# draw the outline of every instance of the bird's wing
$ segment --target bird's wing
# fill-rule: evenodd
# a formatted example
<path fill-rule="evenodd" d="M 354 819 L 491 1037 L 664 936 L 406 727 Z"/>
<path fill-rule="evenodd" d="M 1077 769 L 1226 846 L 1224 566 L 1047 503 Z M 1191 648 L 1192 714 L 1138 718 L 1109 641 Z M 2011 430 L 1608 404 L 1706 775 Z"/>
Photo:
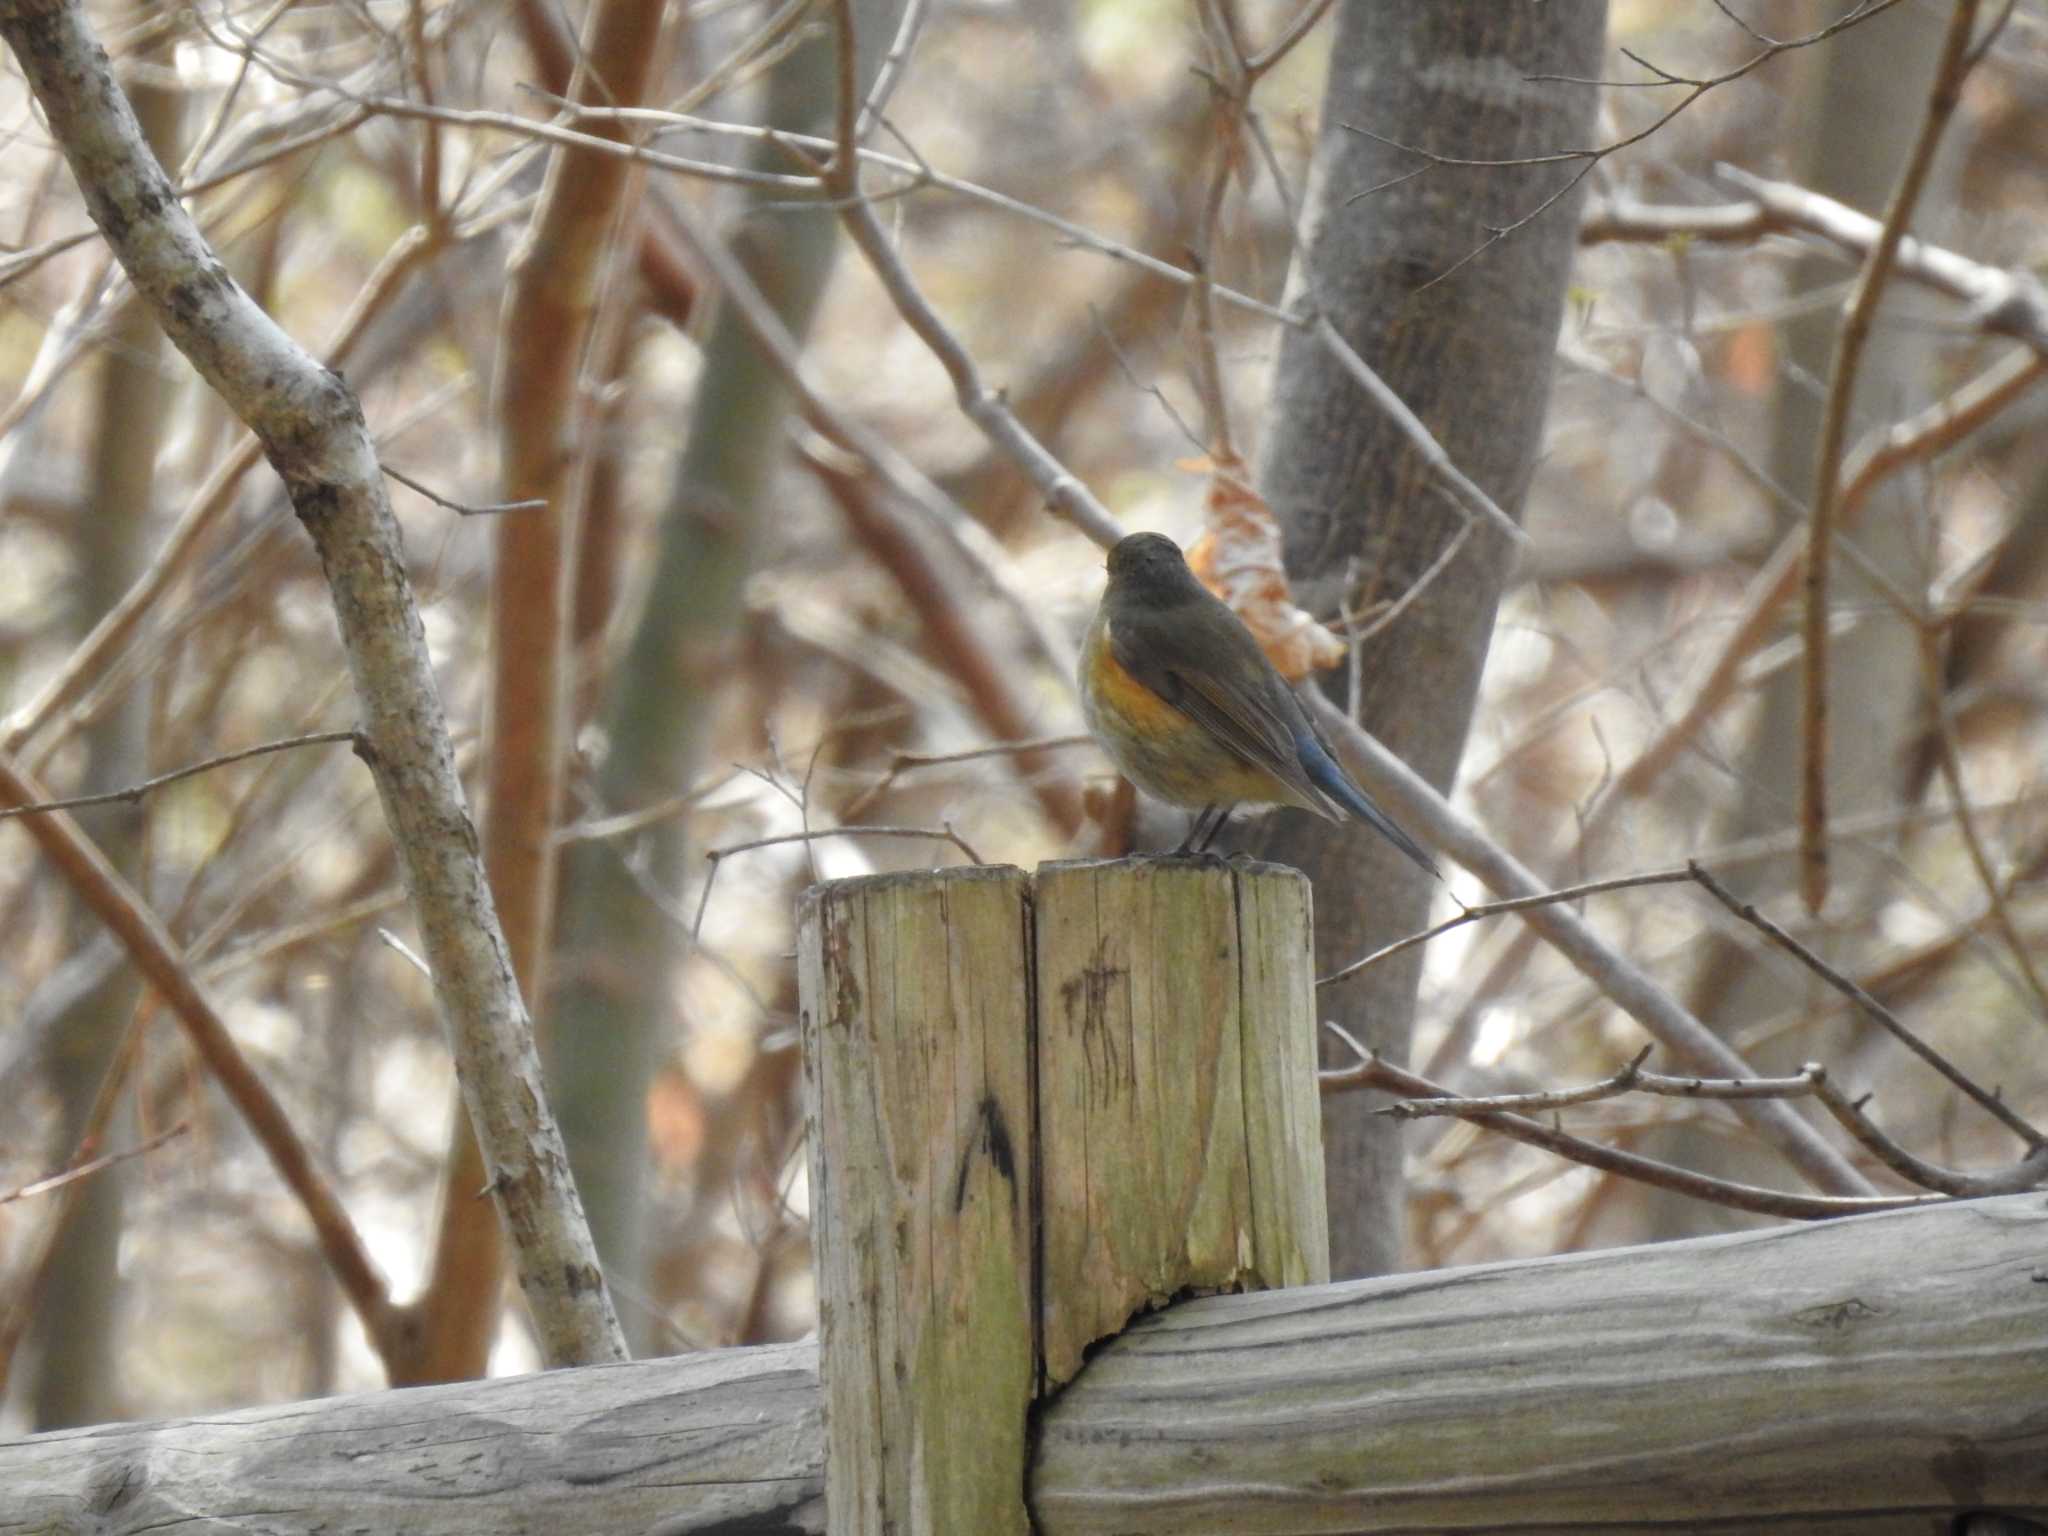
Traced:
<path fill-rule="evenodd" d="M 1110 637 L 1114 658 L 1129 674 L 1204 727 L 1211 736 L 1241 761 L 1270 773 L 1298 796 L 1301 804 L 1331 819 L 1339 819 L 1325 794 L 1313 784 L 1301 766 L 1294 716 L 1302 711 L 1247 629 L 1224 607 L 1230 626 L 1177 624 L 1173 610 L 1111 626 Z"/>

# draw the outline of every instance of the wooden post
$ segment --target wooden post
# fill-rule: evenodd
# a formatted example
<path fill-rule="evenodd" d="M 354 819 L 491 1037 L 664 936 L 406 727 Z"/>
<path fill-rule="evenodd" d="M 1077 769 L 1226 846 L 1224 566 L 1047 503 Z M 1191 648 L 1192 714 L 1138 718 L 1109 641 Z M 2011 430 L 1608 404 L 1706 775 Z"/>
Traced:
<path fill-rule="evenodd" d="M 1240 861 L 1130 860 L 1045 865 L 1034 883 L 1015 869 L 955 869 L 836 882 L 807 893 L 800 918 L 799 959 L 813 1232 L 826 1403 L 828 1528 L 833 1536 L 1026 1536 L 1026 1430 L 1031 1403 L 1076 1374 L 1086 1349 L 1140 1312 L 1185 1294 L 1321 1282 L 1328 1268 L 1314 1043 L 1309 886 L 1298 871 Z"/>
<path fill-rule="evenodd" d="M 826 1400 L 828 1531 L 873 1536 L 952 1533 L 1029 1536 L 1021 1489 L 1027 1413 L 1035 1376 L 1031 1236 L 1036 1197 L 1031 1153 L 1031 1061 L 1028 879 L 1016 868 L 974 868 L 839 881 L 805 894 L 798 945 L 812 1226 Z"/>
<path fill-rule="evenodd" d="M 1188 1292 L 1248 1290 L 1325 1282 L 1328 1259 L 1314 1032 L 1309 884 L 1298 872 L 1275 865 L 1148 860 L 1062 863 L 1042 867 L 1037 880 L 1038 1115 L 1043 1212 L 1043 1387 L 1059 1386 L 1076 1374 L 1087 1346 L 1121 1330 L 1130 1317 Z"/>

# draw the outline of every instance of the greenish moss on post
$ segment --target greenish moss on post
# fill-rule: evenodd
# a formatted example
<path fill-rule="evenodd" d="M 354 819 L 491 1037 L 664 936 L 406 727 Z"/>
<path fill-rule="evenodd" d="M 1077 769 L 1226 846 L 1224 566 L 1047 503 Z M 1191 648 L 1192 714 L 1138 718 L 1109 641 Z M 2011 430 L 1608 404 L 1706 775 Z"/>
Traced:
<path fill-rule="evenodd" d="M 835 882 L 807 893 L 800 916 L 799 961 L 812 1216 L 826 1405 L 828 1530 L 835 1536 L 1029 1536 L 1025 1460 L 1031 1403 L 1074 1376 L 1090 1343 L 1119 1331 L 1132 1315 L 1189 1293 L 1322 1282 L 1328 1269 L 1313 1028 L 1308 882 L 1297 872 L 1264 864 L 1132 860 L 1045 865 L 1034 882 L 1014 868 L 953 869 Z"/>

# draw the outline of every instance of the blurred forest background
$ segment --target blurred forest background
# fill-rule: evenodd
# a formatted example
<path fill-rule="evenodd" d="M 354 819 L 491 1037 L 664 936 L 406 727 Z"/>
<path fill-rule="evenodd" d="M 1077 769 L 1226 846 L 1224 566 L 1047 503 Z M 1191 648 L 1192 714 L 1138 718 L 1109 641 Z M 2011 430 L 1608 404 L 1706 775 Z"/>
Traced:
<path fill-rule="evenodd" d="M 91 8 L 160 156 L 240 282 L 359 391 L 387 465 L 465 773 L 618 1304 L 639 1350 L 687 1350 L 794 1337 L 812 1327 L 791 958 L 795 898 L 817 879 L 971 858 L 1022 863 L 1175 841 L 1179 823 L 1133 815 L 1080 726 L 1068 665 L 1101 586 L 1101 558 L 959 406 L 950 377 L 837 223 L 780 184 L 816 167 L 757 126 L 831 136 L 838 91 L 831 17 L 799 0 L 644 4 L 606 33 L 551 0 L 210 0 Z M 1544 213 L 1559 167 L 1526 166 L 1530 231 L 1577 217 L 1577 255 L 1541 448 L 1527 484 L 1487 486 L 1529 532 L 1501 599 L 1454 798 L 1493 838 L 1556 886 L 1703 860 L 2021 1111 L 2048 1111 L 2043 664 L 2048 506 L 2040 337 L 1966 278 L 2028 273 L 2048 251 L 2048 3 L 1991 6 L 1911 221 L 1956 267 L 1901 264 L 1882 291 L 1843 439 L 1845 500 L 1828 624 L 1834 690 L 1831 894 L 1816 916 L 1799 898 L 1800 596 L 1782 551 L 1802 549 L 1835 330 L 1862 254 L 1825 233 L 1823 197 L 1881 217 L 1924 119 L 1949 3 L 1613 3 L 1600 85 L 1546 78 L 1526 91 L 1598 97 L 1584 190 Z M 161 920 L 355 1227 L 391 1298 L 423 1297 L 406 1350 L 373 1347 L 295 1200 L 167 1012 L 17 824 L 0 828 L 0 1194 L 97 1155 L 143 1150 L 89 1177 L 0 1203 L 0 1423 L 8 1432 L 329 1393 L 536 1361 L 516 1303 L 502 1309 L 494 1234 L 376 793 L 343 739 L 235 761 L 77 816 Z M 1329 59 L 1328 6 L 1151 0 L 863 0 L 849 8 L 881 80 L 867 185 L 883 235 L 983 380 L 1128 529 L 1199 532 L 1216 405 L 1254 458 L 1283 327 L 1250 305 L 1197 303 L 1188 270 L 1271 306 L 1285 295 Z M 249 437 L 164 344 L 102 247 L 9 59 L 0 84 L 0 748 L 56 796 L 112 791 L 211 758 L 353 725 L 357 713 L 318 562 Z M 2008 1162 L 2010 1137 L 1807 972 L 1682 883 L 1591 897 L 1588 920 L 1766 1072 L 1820 1060 L 1902 1144 L 1956 1168 Z M 1560 1086 L 1609 1074 L 1644 1043 L 1640 1028 L 1509 916 L 1449 932 L 1422 960 L 1413 1066 L 1466 1093 Z M 1713 1230 L 1732 1218 L 1446 1119 L 1407 1128 L 1406 1263 L 1428 1267 Z M 1756 1182 L 1786 1182 L 1724 1105 L 1619 1098 L 1571 1113 L 1581 1134 Z M 751 345 L 688 231 L 718 228 L 805 349 L 807 392 Z M 880 442 L 967 513 L 941 529 L 845 447 Z M 1268 48 L 1247 128 L 1218 86 L 1228 27 Z M 626 114 L 579 86 L 579 48 L 646 76 Z M 546 127 L 629 136 L 666 158 L 632 167 L 550 141 Z M 570 722 L 561 784 L 534 775 L 559 667 Z M 570 194 L 605 165 L 618 197 L 578 223 Z M 1412 156 L 1417 182 L 1454 200 L 1468 168 Z M 1457 123 L 1379 128 L 1456 156 Z"/>

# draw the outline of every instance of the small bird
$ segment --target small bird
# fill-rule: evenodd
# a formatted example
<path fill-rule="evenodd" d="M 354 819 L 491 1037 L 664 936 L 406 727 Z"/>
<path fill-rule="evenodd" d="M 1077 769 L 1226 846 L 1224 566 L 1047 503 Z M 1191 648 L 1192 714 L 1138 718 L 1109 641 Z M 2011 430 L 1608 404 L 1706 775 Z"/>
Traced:
<path fill-rule="evenodd" d="M 1178 852 L 1187 853 L 1211 816 L 1216 816 L 1200 846 L 1207 847 L 1237 804 L 1299 806 L 1333 822 L 1349 814 L 1385 836 L 1421 867 L 1442 878 L 1430 857 L 1353 782 L 1319 736 L 1295 691 L 1280 675 L 1239 617 L 1197 581 L 1177 544 L 1157 533 L 1135 533 L 1120 540 L 1107 554 L 1108 583 L 1083 647 L 1078 678 L 1088 727 L 1126 777 L 1157 798 L 1199 812 Z"/>

